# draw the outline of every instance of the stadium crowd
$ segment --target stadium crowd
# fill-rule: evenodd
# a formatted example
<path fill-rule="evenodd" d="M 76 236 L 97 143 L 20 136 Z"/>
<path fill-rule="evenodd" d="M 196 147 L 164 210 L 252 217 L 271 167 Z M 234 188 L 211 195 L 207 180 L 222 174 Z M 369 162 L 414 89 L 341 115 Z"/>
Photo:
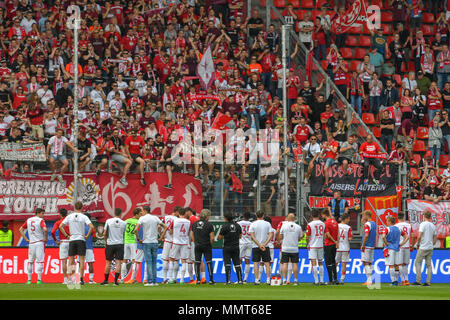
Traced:
<path fill-rule="evenodd" d="M 74 168 L 70 162 L 74 139 L 78 139 L 79 171 L 96 170 L 98 175 L 110 165 L 120 171 L 125 186 L 127 171 L 138 169 L 142 178 L 144 170 L 159 171 L 172 170 L 168 155 L 177 142 L 170 135 L 176 128 L 193 132 L 195 119 L 202 121 L 203 130 L 210 128 L 219 112 L 231 117 L 236 127 L 245 129 L 282 129 L 284 120 L 288 121 L 289 143 L 283 150 L 290 156 L 290 168 L 302 153 L 302 162 L 310 169 L 315 161 L 323 161 L 327 167 L 339 161 L 346 171 L 349 163 L 361 161 L 361 155 L 381 152 L 370 136 L 360 147 L 355 135 L 348 134 L 347 108 L 334 108 L 337 94 L 323 95 L 324 81 L 309 83 L 291 63 L 287 78 L 288 120 L 283 118 L 282 97 L 280 32 L 273 23 L 267 29 L 259 11 L 253 9 L 247 17 L 245 2 L 236 0 L 124 1 L 7 0 L 0 7 L 0 135 L 3 141 L 42 141 L 47 147 L 48 163 L 42 169 L 52 169 L 52 179 L 62 179 L 58 174 Z M 450 123 L 448 116 L 450 109 L 450 54 L 448 50 L 448 23 L 450 3 L 442 1 L 391 0 L 380 3 L 383 14 L 390 14 L 392 19 L 371 32 L 369 47 L 348 48 L 352 34 L 333 34 L 330 29 L 334 19 L 345 12 L 353 1 L 329 1 L 319 12 L 289 3 L 280 9 L 287 22 L 296 25 L 301 43 L 314 49 L 315 58 L 320 61 L 341 93 L 348 99 L 388 153 L 387 161 L 411 165 L 409 194 L 414 198 L 450 199 L 450 166 L 445 170 L 449 161 Z M 246 201 L 233 187 L 232 172 L 242 181 L 244 193 L 252 195 L 257 172 L 246 164 L 226 167 L 225 191 L 233 210 L 241 211 Z M 202 180 L 207 208 L 220 202 L 220 175 L 216 166 L 189 166 L 173 170 L 182 170 Z M 197 76 L 197 66 L 207 46 L 211 46 L 215 67 L 215 82 L 204 91 Z M 280 176 L 276 174 L 262 177 L 264 202 L 274 211 L 278 197 L 283 200 Z M 79 66 L 74 66 L 74 32 L 66 26 L 68 4 L 78 4 L 81 9 L 81 26 L 79 32 Z M 74 94 L 78 95 L 80 128 L 79 137 L 72 137 Z M 9 170 L 30 171 L 30 164 L 4 162 L 2 174 Z M 379 159 L 367 158 L 365 178 L 367 183 L 369 163 L 379 167 Z M 78 92 L 74 92 L 74 67 L 79 70 Z M 198 94 L 206 94 L 212 99 L 192 100 Z M 291 181 L 289 191 L 295 194 L 295 184 Z M 348 62 L 358 55 L 358 64 Z M 292 57 L 301 49 L 297 45 Z M 308 183 L 309 169 L 304 183 Z M 61 161 L 61 171 L 56 170 Z"/>

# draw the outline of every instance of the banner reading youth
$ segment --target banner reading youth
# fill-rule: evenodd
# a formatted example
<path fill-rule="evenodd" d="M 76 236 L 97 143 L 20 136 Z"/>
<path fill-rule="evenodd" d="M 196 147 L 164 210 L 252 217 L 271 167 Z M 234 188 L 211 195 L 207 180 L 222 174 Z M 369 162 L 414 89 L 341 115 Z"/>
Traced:
<path fill-rule="evenodd" d="M 329 182 L 328 186 L 324 186 L 324 163 L 315 164 L 310 180 L 311 190 L 310 195 L 315 196 L 332 196 L 335 191 L 340 191 L 342 197 L 370 197 L 396 195 L 396 184 L 394 171 L 397 167 L 384 163 L 381 175 L 379 185 L 376 185 L 370 178 L 367 184 L 364 184 L 363 170 L 363 166 L 356 164 L 349 165 L 350 173 L 346 174 L 340 165 L 334 165 L 329 168 Z M 369 170 L 370 176 L 375 168 L 372 166 Z"/>

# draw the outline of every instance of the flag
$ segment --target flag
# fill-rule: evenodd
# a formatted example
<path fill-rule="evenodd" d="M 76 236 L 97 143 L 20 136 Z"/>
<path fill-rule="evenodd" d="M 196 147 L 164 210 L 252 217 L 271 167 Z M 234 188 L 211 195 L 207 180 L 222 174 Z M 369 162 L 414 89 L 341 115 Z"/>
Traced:
<path fill-rule="evenodd" d="M 197 67 L 197 73 L 202 84 L 205 89 L 206 89 L 211 85 L 215 78 L 215 70 L 214 63 L 212 58 L 211 47 L 209 46 L 203 55 Z"/>
<path fill-rule="evenodd" d="M 232 122 L 232 118 L 220 112 L 219 111 L 211 126 L 211 129 L 215 129 L 220 130 L 230 122 Z"/>
<path fill-rule="evenodd" d="M 355 0 L 351 6 L 347 10 L 344 14 L 333 21 L 332 28 L 332 33 L 339 34 L 347 32 L 353 25 L 359 25 L 367 22 L 368 18 L 366 7 L 365 0 Z"/>
<path fill-rule="evenodd" d="M 310 83 L 312 82 L 312 78 L 313 62 L 313 50 L 311 49 L 308 54 L 306 65 L 305 67 L 306 73 L 307 78 Z"/>
<path fill-rule="evenodd" d="M 236 192 L 241 193 L 243 192 L 243 185 L 239 178 L 234 174 L 232 173 L 230 173 L 232 180 L 232 190 Z"/>

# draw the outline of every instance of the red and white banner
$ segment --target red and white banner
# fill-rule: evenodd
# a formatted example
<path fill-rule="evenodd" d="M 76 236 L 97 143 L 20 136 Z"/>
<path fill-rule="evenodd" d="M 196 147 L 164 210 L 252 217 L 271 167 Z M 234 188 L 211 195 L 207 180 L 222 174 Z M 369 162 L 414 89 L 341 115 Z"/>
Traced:
<path fill-rule="evenodd" d="M 335 34 L 339 34 L 347 32 L 352 26 L 362 24 L 367 22 L 368 16 L 366 8 L 366 4 L 364 0 L 355 0 L 351 6 L 347 10 L 343 15 L 332 21 L 332 30 Z"/>
<path fill-rule="evenodd" d="M 172 182 L 172 189 L 168 189 L 164 187 L 168 182 L 167 173 L 145 173 L 146 186 L 142 186 L 140 182 L 140 176 L 136 174 L 127 176 L 128 184 L 127 188 L 119 182 L 120 177 L 114 174 L 106 173 L 100 175 L 98 180 L 105 214 L 103 219 L 99 219 L 100 223 L 108 218 L 113 216 L 115 207 L 123 210 L 122 218 L 126 219 L 132 216 L 133 209 L 139 206 L 149 206 L 153 215 L 162 216 L 173 212 L 174 206 L 190 207 L 198 213 L 203 207 L 203 200 L 202 187 L 200 181 L 189 175 L 180 173 L 173 173 Z"/>
<path fill-rule="evenodd" d="M 204 53 L 197 67 L 197 72 L 200 80 L 204 88 L 208 88 L 213 82 L 215 79 L 215 70 L 214 63 L 212 57 L 211 46 L 208 46 L 207 50 Z"/>
<path fill-rule="evenodd" d="M 59 218 L 59 209 L 65 208 L 69 210 L 73 210 L 72 204 L 74 187 L 73 180 L 73 175 L 63 175 L 63 182 L 56 181 L 50 181 L 51 174 L 19 174 L 13 173 L 9 179 L 4 180 L 0 180 L 0 219 L 11 220 L 23 220 L 35 215 L 36 208 L 45 208 L 45 217 L 50 220 Z M 103 215 L 103 205 L 100 196 L 100 189 L 97 183 L 97 176 L 93 173 L 85 173 L 80 181 L 78 188 L 78 194 L 79 198 L 84 204 L 84 211 L 94 217 Z"/>
<path fill-rule="evenodd" d="M 450 202 L 442 202 L 434 203 L 430 201 L 420 200 L 407 200 L 408 215 L 408 219 L 412 226 L 412 231 L 415 237 L 419 236 L 418 235 L 418 231 L 420 223 L 424 221 L 423 213 L 427 210 L 431 211 L 432 217 L 432 222 L 436 225 L 436 229 L 438 238 L 444 238 L 450 235 Z"/>
<path fill-rule="evenodd" d="M 329 203 L 333 198 L 334 197 L 328 196 L 310 196 L 309 199 L 309 205 L 311 209 L 318 209 L 327 208 Z M 341 198 L 347 201 L 349 205 L 349 208 L 353 208 L 356 206 L 360 206 L 361 204 L 361 199 L 359 198 L 353 198 L 348 197 L 344 198 Z"/>
<path fill-rule="evenodd" d="M 93 173 L 84 173 L 78 188 L 78 199 L 84 203 L 83 211 L 96 218 L 101 223 L 113 215 L 114 209 L 120 207 L 123 211 L 122 219 L 130 218 L 132 214 L 132 210 L 138 206 L 150 206 L 152 214 L 160 216 L 171 213 L 175 206 L 190 207 L 198 213 L 203 207 L 203 200 L 202 187 L 200 181 L 189 175 L 180 173 L 173 173 L 173 188 L 169 189 L 162 187 L 168 183 L 167 173 L 145 173 L 146 186 L 141 186 L 139 174 L 127 174 L 128 185 L 126 187 L 119 182 L 120 176 L 109 173 L 103 173 L 98 177 Z M 63 175 L 63 182 L 56 181 L 50 181 L 50 174 L 13 174 L 11 179 L 0 180 L 0 220 L 24 220 L 35 215 L 36 208 L 46 208 L 45 220 L 59 220 L 59 208 L 65 208 L 69 211 L 73 210 L 73 175 Z"/>

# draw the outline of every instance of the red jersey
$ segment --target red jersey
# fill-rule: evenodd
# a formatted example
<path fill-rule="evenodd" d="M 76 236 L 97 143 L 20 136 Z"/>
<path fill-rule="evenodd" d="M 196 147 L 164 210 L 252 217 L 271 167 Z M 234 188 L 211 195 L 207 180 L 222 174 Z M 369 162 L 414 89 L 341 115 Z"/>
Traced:
<path fill-rule="evenodd" d="M 55 242 L 57 241 L 56 235 L 56 231 L 59 231 L 59 235 L 59 241 L 68 241 L 69 239 L 65 237 L 63 233 L 62 234 L 59 230 L 59 227 L 65 218 L 61 218 L 61 219 L 57 221 L 54 225 L 52 229 L 51 234 Z M 63 227 L 66 233 L 66 234 L 70 235 L 70 232 L 69 225 L 67 225 Z"/>
<path fill-rule="evenodd" d="M 125 142 L 125 146 L 126 144 L 129 148 L 130 155 L 131 154 L 143 155 L 141 153 L 141 146 L 142 148 L 145 144 L 145 142 L 141 135 L 139 135 L 135 137 L 137 138 L 133 138 L 133 136 L 128 136 Z"/>
<path fill-rule="evenodd" d="M 201 219 L 197 216 L 196 215 L 192 215 L 189 219 L 190 223 L 191 221 L 191 226 L 197 221 Z"/>
<path fill-rule="evenodd" d="M 368 154 L 377 154 L 380 152 L 380 148 L 378 144 L 374 142 L 368 143 L 369 142 L 365 142 L 361 145 L 360 150 L 360 152 Z"/>
<path fill-rule="evenodd" d="M 336 159 L 338 152 L 334 152 L 330 149 L 333 147 L 337 149 L 339 145 L 340 144 L 336 141 L 334 140 L 330 143 L 328 143 L 328 146 L 324 149 L 326 150 L 324 158 L 326 159 L 327 158 Z"/>
<path fill-rule="evenodd" d="M 335 219 L 331 218 L 330 218 L 325 221 L 325 233 L 328 232 L 334 240 L 338 241 L 338 231 L 339 227 L 337 222 Z M 334 245 L 336 243 L 332 242 L 326 235 L 324 245 L 326 246 L 330 245 Z"/>

